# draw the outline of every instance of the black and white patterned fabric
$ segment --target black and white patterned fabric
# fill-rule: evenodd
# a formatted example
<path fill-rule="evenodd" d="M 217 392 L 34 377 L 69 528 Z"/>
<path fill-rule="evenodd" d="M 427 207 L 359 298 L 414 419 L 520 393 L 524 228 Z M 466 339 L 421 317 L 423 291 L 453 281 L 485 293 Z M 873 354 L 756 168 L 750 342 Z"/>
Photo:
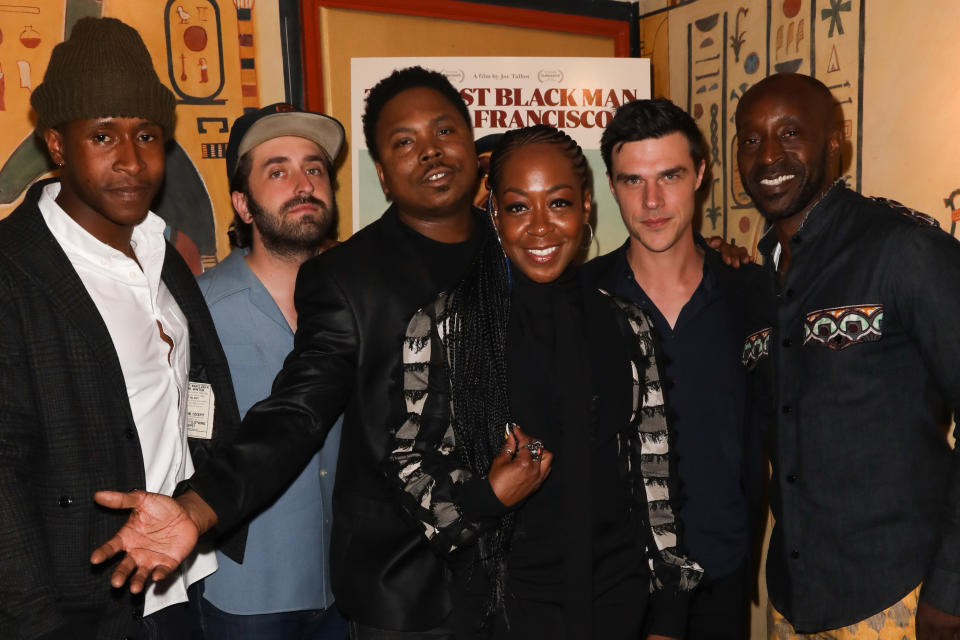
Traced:
<path fill-rule="evenodd" d="M 409 322 L 403 347 L 403 380 L 407 417 L 394 436 L 394 447 L 386 463 L 387 472 L 396 475 L 403 489 L 405 507 L 421 525 L 428 540 L 441 554 L 449 554 L 472 540 L 481 523 L 468 521 L 455 502 L 456 486 L 473 478 L 473 474 L 459 465 L 453 428 L 448 379 L 439 384 L 435 368 L 444 367 L 442 345 L 448 327 L 458 320 L 445 313 L 447 297 L 442 294 L 433 305 L 418 312 Z M 653 576 L 651 589 L 670 588 L 690 592 L 704 574 L 702 568 L 683 554 L 679 545 L 675 498 L 671 490 L 669 433 L 649 320 L 638 307 L 602 292 L 609 297 L 624 314 L 628 325 L 637 342 L 637 356 L 631 360 L 633 391 L 630 436 L 618 436 L 620 463 L 629 481 L 636 507 L 648 520 L 649 540 L 646 545 Z M 445 413 L 442 425 L 427 417 Z"/>
<path fill-rule="evenodd" d="M 681 591 L 691 591 L 702 578 L 703 570 L 697 563 L 685 557 L 679 546 L 675 498 L 671 492 L 669 432 L 658 366 L 655 357 L 650 321 L 641 309 L 604 292 L 624 312 L 631 330 L 637 340 L 639 357 L 631 362 L 634 390 L 632 422 L 636 427 L 636 437 L 620 444 L 621 455 L 630 470 L 639 468 L 639 480 L 642 486 L 642 496 L 638 496 L 638 503 L 646 505 L 649 527 L 656 549 L 647 549 L 653 582 L 652 587 L 659 589 L 667 587 L 664 568 L 668 568 L 669 582 L 677 585 Z"/>

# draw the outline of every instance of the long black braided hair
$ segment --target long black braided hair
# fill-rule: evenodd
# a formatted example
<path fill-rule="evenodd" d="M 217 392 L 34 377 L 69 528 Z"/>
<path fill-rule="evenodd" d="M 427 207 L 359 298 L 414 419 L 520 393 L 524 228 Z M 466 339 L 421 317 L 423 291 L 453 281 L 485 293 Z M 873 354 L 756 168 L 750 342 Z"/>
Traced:
<path fill-rule="evenodd" d="M 449 294 L 444 313 L 438 320 L 446 336 L 444 342 L 450 373 L 453 430 L 461 463 L 477 476 L 485 476 L 504 445 L 505 432 L 510 420 L 505 350 L 510 307 L 510 269 L 491 221 L 486 219 L 481 248 L 464 278 Z M 557 145 L 570 160 L 584 190 L 588 188 L 590 174 L 586 159 L 576 142 L 560 130 L 543 124 L 506 132 L 491 156 L 488 182 L 492 193 L 501 184 L 503 166 L 507 158 L 520 147 L 535 144 Z M 511 512 L 501 517 L 496 526 L 479 533 L 476 562 L 489 580 L 490 588 L 483 616 L 487 622 L 504 610 L 506 591 L 506 561 L 516 516 Z"/>

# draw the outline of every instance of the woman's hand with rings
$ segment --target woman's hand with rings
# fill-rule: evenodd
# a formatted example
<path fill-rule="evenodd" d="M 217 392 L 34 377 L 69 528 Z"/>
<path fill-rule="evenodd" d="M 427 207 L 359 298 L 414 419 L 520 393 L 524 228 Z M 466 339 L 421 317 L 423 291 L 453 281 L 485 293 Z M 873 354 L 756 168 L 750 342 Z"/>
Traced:
<path fill-rule="evenodd" d="M 517 504 L 537 490 L 549 474 L 552 463 L 552 453 L 547 450 L 539 440 L 531 439 L 518 427 L 513 427 L 509 433 L 500 454 L 493 460 L 488 475 L 488 479 L 498 499 L 506 506 L 511 507 Z"/>

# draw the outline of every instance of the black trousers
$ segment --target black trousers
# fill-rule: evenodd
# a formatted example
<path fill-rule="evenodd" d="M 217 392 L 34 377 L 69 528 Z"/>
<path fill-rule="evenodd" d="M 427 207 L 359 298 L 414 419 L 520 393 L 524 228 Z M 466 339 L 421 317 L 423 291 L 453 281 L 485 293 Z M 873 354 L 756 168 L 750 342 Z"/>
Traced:
<path fill-rule="evenodd" d="M 362 625 L 353 621 L 349 621 L 349 640 L 458 640 L 459 637 L 449 618 L 444 623 L 432 629 L 421 631 L 402 631 L 388 630 Z"/>
<path fill-rule="evenodd" d="M 646 574 L 621 580 L 607 592 L 596 596 L 592 604 L 592 632 L 588 639 L 569 631 L 564 606 L 555 602 L 545 602 L 509 595 L 506 600 L 506 617 L 498 614 L 487 626 L 480 628 L 485 597 L 476 593 L 466 594 L 461 590 L 455 591 L 457 608 L 453 617 L 457 631 L 456 640 L 590 640 L 640 640 L 643 619 L 648 597 L 649 579 Z"/>
<path fill-rule="evenodd" d="M 203 640 L 199 606 L 201 581 L 188 587 L 188 602 L 169 606 L 141 619 L 140 628 L 134 640 Z"/>
<path fill-rule="evenodd" d="M 691 600 L 688 617 L 686 640 L 745 640 L 749 631 L 748 624 L 752 580 L 751 563 L 745 559 L 738 570 L 731 574 L 715 580 L 706 580 L 699 585 Z"/>

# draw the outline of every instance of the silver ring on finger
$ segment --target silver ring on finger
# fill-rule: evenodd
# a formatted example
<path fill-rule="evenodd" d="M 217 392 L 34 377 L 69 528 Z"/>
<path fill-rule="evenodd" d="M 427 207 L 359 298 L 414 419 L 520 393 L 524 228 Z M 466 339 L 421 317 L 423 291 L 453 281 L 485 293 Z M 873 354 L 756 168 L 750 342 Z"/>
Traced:
<path fill-rule="evenodd" d="M 529 443 L 523 446 L 530 452 L 531 460 L 534 462 L 540 462 L 542 458 L 542 452 L 544 447 L 542 442 L 538 440 L 534 440 Z"/>

